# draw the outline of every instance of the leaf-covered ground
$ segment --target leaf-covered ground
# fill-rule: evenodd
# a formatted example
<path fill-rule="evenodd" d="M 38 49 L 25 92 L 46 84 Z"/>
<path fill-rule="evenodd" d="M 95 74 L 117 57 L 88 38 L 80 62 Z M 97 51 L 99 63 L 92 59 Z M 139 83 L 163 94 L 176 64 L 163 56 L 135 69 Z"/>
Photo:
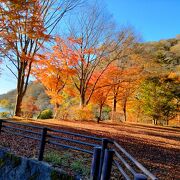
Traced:
<path fill-rule="evenodd" d="M 172 180 L 176 180 L 180 179 L 180 140 L 180 128 L 172 128 L 156 126 L 123 123 L 119 124 L 105 123 L 96 124 L 95 122 L 77 121 L 50 120 L 21 120 L 21 121 L 38 125 L 39 126 L 46 126 L 80 133 L 85 134 L 102 137 L 105 137 L 113 139 L 120 143 L 124 148 L 140 162 L 155 175 L 160 179 Z M 0 144 L 5 147 L 10 148 L 14 152 L 20 155 L 30 157 L 37 156 L 38 152 L 37 151 L 38 142 L 24 138 L 9 135 L 2 133 L 0 137 Z M 49 145 L 46 149 L 50 149 Z"/>

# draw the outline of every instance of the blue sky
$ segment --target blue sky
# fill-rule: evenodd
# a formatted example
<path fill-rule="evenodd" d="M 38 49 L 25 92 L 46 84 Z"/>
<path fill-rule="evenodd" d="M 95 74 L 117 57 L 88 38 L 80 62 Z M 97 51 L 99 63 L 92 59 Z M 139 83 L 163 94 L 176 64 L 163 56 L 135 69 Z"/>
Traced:
<path fill-rule="evenodd" d="M 156 41 L 162 39 L 174 38 L 178 34 L 180 34 L 180 0 L 100 0 L 105 3 L 108 11 L 113 17 L 115 21 L 119 26 L 124 25 L 129 25 L 134 27 L 137 32 L 141 35 L 144 41 Z M 3 66 L 4 70 L 0 76 L 0 94 L 4 93 L 12 89 L 16 88 L 16 80 L 7 69 Z"/>
<path fill-rule="evenodd" d="M 153 41 L 175 37 L 178 34 L 180 34 L 180 0 L 104 0 L 106 3 L 108 11 L 112 14 L 117 24 L 128 24 L 134 27 L 137 32 L 141 34 L 143 40 L 148 41 Z"/>

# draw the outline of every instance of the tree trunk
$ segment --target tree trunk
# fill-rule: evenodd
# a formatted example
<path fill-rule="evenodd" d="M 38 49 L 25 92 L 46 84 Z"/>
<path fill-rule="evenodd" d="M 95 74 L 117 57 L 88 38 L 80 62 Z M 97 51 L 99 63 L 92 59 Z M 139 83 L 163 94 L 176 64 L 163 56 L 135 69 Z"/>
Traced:
<path fill-rule="evenodd" d="M 57 118 L 59 105 L 60 104 L 56 103 L 54 109 L 54 119 L 56 119 Z"/>
<path fill-rule="evenodd" d="M 169 119 L 167 117 L 166 122 L 167 127 L 169 124 Z"/>
<path fill-rule="evenodd" d="M 99 123 L 102 117 L 102 106 L 100 106 L 99 113 L 99 117 L 97 119 L 97 123 Z"/>
<path fill-rule="evenodd" d="M 113 120 L 115 120 L 115 115 L 117 107 L 117 101 L 116 96 L 114 96 L 113 103 L 112 117 L 110 118 Z"/>
<path fill-rule="evenodd" d="M 127 100 L 125 98 L 123 105 L 123 109 L 124 117 L 124 121 L 128 120 L 127 119 L 127 111 L 126 110 Z"/>
<path fill-rule="evenodd" d="M 153 118 L 153 124 L 156 125 L 157 125 L 157 119 Z"/>
<path fill-rule="evenodd" d="M 23 97 L 23 95 L 22 94 L 18 94 L 16 98 L 15 112 L 14 110 L 15 113 L 13 114 L 16 116 L 21 116 L 22 113 L 21 108 Z"/>
<path fill-rule="evenodd" d="M 86 95 L 82 94 L 80 96 L 80 107 L 83 108 L 84 108 L 86 104 L 85 103 L 85 96 Z"/>
<path fill-rule="evenodd" d="M 155 125 L 155 119 L 153 117 L 152 124 Z"/>
<path fill-rule="evenodd" d="M 19 116 L 20 117 L 22 113 L 21 109 L 22 101 L 27 89 L 29 77 L 30 73 L 27 74 L 26 81 L 25 78 L 25 72 L 27 65 L 28 64 L 22 61 L 20 64 L 20 68 L 18 72 L 17 88 L 17 93 L 16 102 L 14 114 L 15 116 Z"/>
<path fill-rule="evenodd" d="M 116 112 L 117 106 L 117 102 L 116 97 L 114 97 L 113 104 L 113 111 Z"/>
<path fill-rule="evenodd" d="M 140 105 L 138 105 L 137 114 L 137 122 L 139 122 L 140 117 L 141 109 Z"/>

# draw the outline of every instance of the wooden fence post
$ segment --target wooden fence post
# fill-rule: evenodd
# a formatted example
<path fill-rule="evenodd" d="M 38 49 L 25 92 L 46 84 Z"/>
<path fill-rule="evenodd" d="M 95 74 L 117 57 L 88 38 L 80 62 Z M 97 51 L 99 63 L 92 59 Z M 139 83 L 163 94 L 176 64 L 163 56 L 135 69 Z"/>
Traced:
<path fill-rule="evenodd" d="M 111 175 L 111 171 L 113 160 L 114 150 L 110 149 L 106 149 L 105 152 L 103 165 L 102 170 L 101 176 L 101 180 L 110 180 Z"/>
<path fill-rule="evenodd" d="M 90 179 L 93 180 L 97 180 L 98 178 L 99 173 L 100 163 L 101 152 L 102 148 L 100 147 L 94 147 L 93 156 L 91 168 L 91 174 Z"/>
<path fill-rule="evenodd" d="M 107 138 L 103 138 L 102 141 L 102 145 L 101 154 L 100 161 L 99 174 L 99 178 L 100 180 L 103 165 L 105 151 L 108 145 L 109 140 Z"/>
<path fill-rule="evenodd" d="M 43 160 L 44 151 L 46 142 L 47 128 L 43 128 L 41 138 L 40 146 L 38 160 L 41 161 Z"/>
<path fill-rule="evenodd" d="M 1 132 L 3 120 L 0 120 L 0 135 L 1 133 Z"/>

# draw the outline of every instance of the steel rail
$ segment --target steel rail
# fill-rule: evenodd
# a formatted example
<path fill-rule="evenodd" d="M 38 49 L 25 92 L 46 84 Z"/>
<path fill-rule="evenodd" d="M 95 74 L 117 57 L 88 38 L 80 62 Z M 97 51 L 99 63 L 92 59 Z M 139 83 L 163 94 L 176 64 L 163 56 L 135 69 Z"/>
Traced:
<path fill-rule="evenodd" d="M 82 149 L 77 147 L 66 145 L 52 141 L 49 141 L 48 139 L 47 143 L 59 146 L 66 148 L 75 150 L 84 152 L 89 154 L 93 154 L 93 152 L 88 150 Z"/>
<path fill-rule="evenodd" d="M 120 172 L 122 174 L 120 175 L 124 175 L 123 176 L 126 180 L 130 180 L 130 178 L 122 168 L 119 163 L 115 160 L 113 162 L 116 166 Z"/>
<path fill-rule="evenodd" d="M 9 123 L 13 124 L 18 125 L 29 127 L 40 129 L 43 129 L 43 127 L 36 126 L 29 124 L 16 122 L 11 121 L 7 120 L 0 120 L 4 123 Z"/>
<path fill-rule="evenodd" d="M 24 135 L 20 133 L 7 131 L 2 129 L 1 131 L 7 133 L 15 135 L 20 136 L 27 138 L 28 138 L 40 141 L 41 139 L 38 138 L 25 135 Z"/>
<path fill-rule="evenodd" d="M 123 157 L 115 150 L 115 152 L 114 150 L 115 154 L 118 158 L 118 160 L 119 158 L 126 167 L 133 175 L 137 174 L 137 172 L 130 166 L 132 165 L 129 165 Z"/>
<path fill-rule="evenodd" d="M 93 136 L 84 135 L 76 133 L 68 132 L 69 131 L 58 130 L 50 128 L 47 128 L 49 132 L 50 131 L 60 133 L 62 133 L 76 136 L 90 139 L 100 141 L 102 141 L 102 138 L 93 137 Z"/>
<path fill-rule="evenodd" d="M 75 143 L 76 143 L 88 146 L 97 147 L 95 146 L 99 146 L 101 145 L 86 142 L 81 141 L 68 138 L 65 138 L 53 135 L 49 134 L 48 133 L 47 137 L 53 138 L 61 140 L 69 141 Z"/>
<path fill-rule="evenodd" d="M 121 151 L 125 154 L 127 158 L 131 160 L 140 170 L 153 180 L 157 180 L 157 178 L 149 171 L 141 164 L 134 158 L 123 148 L 115 141 L 114 140 L 114 145 Z"/>
<path fill-rule="evenodd" d="M 2 127 L 9 129 L 19 130 L 24 132 L 31 133 L 37 135 L 41 135 L 41 133 L 28 130 L 20 128 L 10 126 L 2 125 Z"/>

